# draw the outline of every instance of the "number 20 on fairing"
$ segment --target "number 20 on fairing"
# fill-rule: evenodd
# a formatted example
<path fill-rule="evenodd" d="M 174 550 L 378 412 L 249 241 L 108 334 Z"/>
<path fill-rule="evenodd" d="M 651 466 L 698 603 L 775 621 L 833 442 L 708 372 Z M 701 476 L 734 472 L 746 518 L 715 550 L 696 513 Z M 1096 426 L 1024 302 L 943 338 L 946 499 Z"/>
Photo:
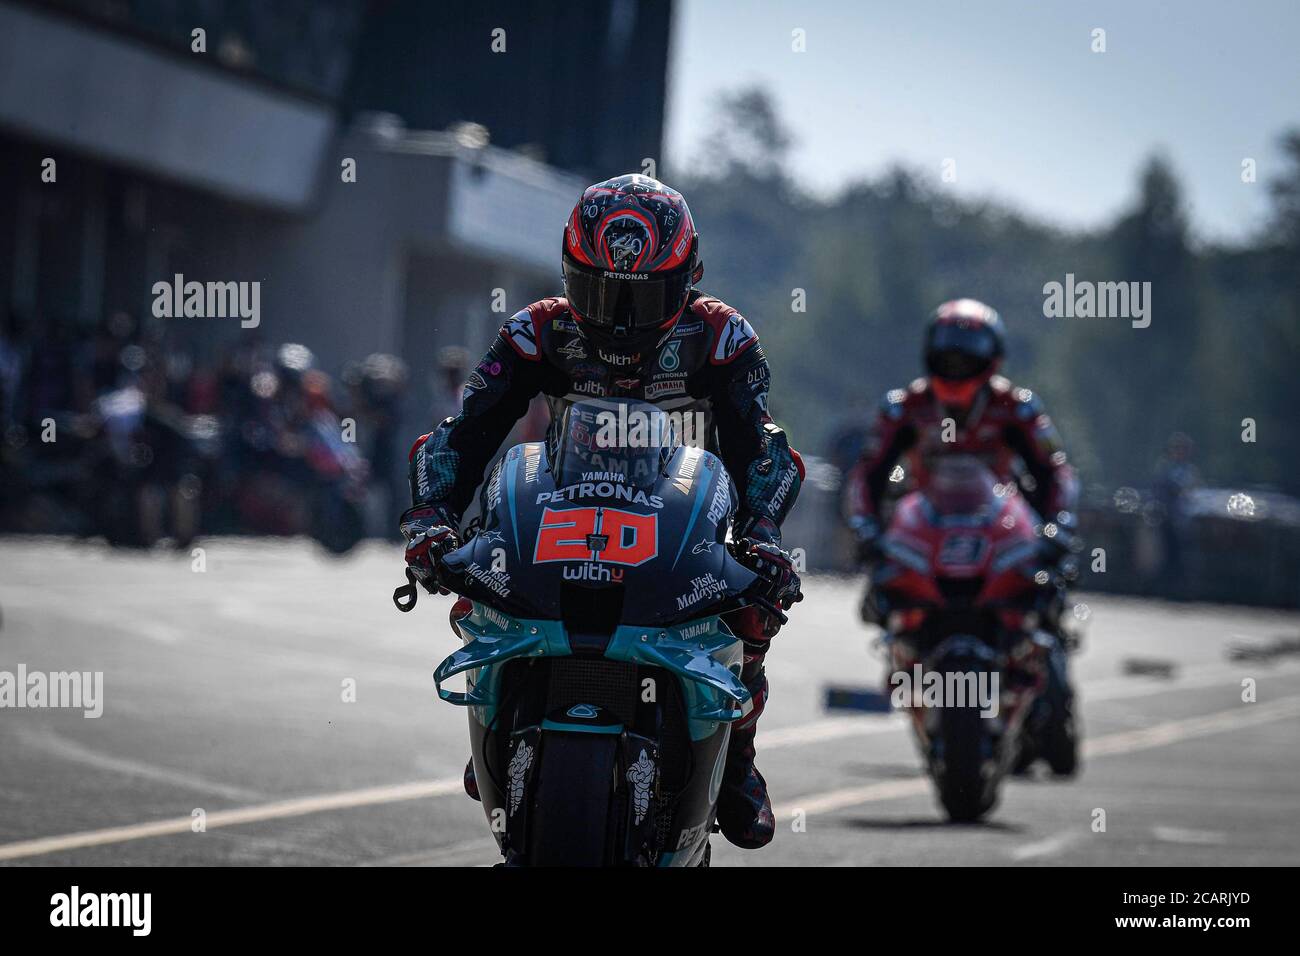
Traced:
<path fill-rule="evenodd" d="M 560 561 L 593 561 L 631 566 L 637 566 L 656 557 L 658 552 L 657 529 L 657 514 L 641 514 L 609 508 L 581 507 L 569 509 L 545 508 L 538 533 L 533 561 L 537 563 Z"/>

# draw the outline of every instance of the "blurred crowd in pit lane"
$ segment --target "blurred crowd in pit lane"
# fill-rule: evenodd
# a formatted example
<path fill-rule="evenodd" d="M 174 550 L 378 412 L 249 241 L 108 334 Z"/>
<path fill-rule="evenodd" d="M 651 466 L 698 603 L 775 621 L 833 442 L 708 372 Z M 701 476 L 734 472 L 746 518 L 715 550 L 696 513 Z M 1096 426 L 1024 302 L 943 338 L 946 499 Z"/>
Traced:
<path fill-rule="evenodd" d="M 411 434 L 457 412 L 472 360 L 469 350 L 452 344 L 439 350 L 422 388 L 413 388 L 407 364 L 394 355 L 376 353 L 347 363 L 332 376 L 303 344 L 267 342 L 247 333 L 220 347 L 182 345 L 163 324 L 116 311 L 88 332 L 64 323 L 25 324 L 10 312 L 0 328 L 0 532 L 102 535 L 115 545 L 150 546 L 165 539 L 182 548 L 200 534 L 311 535 L 331 551 L 343 553 L 364 536 L 395 534 L 391 526 L 408 499 L 405 457 Z M 521 437 L 531 439 L 546 420 L 530 414 Z"/>

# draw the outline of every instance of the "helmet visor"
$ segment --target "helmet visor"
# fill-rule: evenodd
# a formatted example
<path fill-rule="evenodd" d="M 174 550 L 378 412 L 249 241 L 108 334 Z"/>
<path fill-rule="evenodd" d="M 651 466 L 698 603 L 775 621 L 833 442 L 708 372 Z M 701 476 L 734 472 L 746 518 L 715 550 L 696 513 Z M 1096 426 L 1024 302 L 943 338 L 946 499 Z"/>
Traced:
<path fill-rule="evenodd" d="M 583 266 L 565 257 L 563 265 L 565 292 L 570 307 L 584 321 L 601 330 L 624 335 L 656 329 L 680 313 L 685 304 L 691 285 L 691 270 L 683 267 L 667 273 L 622 273 Z"/>
<path fill-rule="evenodd" d="M 986 327 L 965 327 L 958 325 L 942 324 L 933 328 L 926 354 L 926 369 L 933 375 L 948 379 L 966 379 L 978 376 L 987 371 L 997 357 L 998 345 L 994 332 Z"/>

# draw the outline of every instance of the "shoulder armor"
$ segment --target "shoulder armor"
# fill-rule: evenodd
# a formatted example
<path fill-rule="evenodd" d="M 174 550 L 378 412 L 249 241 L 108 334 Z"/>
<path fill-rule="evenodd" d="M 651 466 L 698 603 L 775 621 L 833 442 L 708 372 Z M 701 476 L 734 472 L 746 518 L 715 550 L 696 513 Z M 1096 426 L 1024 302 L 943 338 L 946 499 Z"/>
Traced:
<path fill-rule="evenodd" d="M 733 308 L 713 296 L 699 295 L 689 304 L 688 311 L 703 321 L 713 335 L 710 362 L 716 365 L 730 363 L 757 342 L 757 335 L 746 319 Z"/>
<path fill-rule="evenodd" d="M 897 420 L 903 416 L 905 408 L 907 393 L 904 389 L 896 388 L 886 392 L 880 404 L 880 414 L 891 419 Z"/>
<path fill-rule="evenodd" d="M 1014 402 L 1014 411 L 1017 418 L 1026 421 L 1032 420 L 1043 414 L 1042 402 L 1036 393 L 1029 389 L 1020 387 L 1011 389 L 1011 397 Z"/>
<path fill-rule="evenodd" d="M 500 335 L 523 359 L 540 362 L 542 337 L 553 322 L 565 321 L 569 314 L 567 301 L 561 297 L 550 297 L 530 304 L 510 318 L 501 328 Z"/>

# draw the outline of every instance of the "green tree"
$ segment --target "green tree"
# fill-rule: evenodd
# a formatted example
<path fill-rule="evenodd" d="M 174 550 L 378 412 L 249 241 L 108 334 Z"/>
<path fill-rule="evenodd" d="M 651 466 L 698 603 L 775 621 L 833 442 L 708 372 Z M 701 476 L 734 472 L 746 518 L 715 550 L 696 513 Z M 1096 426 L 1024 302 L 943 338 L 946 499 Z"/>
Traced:
<path fill-rule="evenodd" d="M 1180 184 L 1168 160 L 1154 156 L 1139 173 L 1137 201 L 1108 229 L 1073 234 L 1019 216 L 994 203 L 959 201 L 929 178 L 898 168 L 823 200 L 804 194 L 790 171 L 792 139 L 768 96 L 751 88 L 722 98 L 714 126 L 700 139 L 701 158 L 680 184 L 692 203 L 707 268 L 704 287 L 739 308 L 756 326 L 773 366 L 772 410 L 800 449 L 819 454 L 829 437 L 850 421 L 866 427 L 883 392 L 919 376 L 921 329 L 934 306 L 946 299 L 970 295 L 997 306 L 1008 325 L 1007 375 L 1043 395 L 1087 484 L 1110 490 L 1121 484 L 1145 484 L 1170 432 L 1184 431 L 1196 438 L 1206 478 L 1224 486 L 1264 480 L 1300 492 L 1300 453 L 1289 440 L 1300 399 L 1295 363 L 1300 351 L 1300 132 L 1284 140 L 1288 166 L 1272 185 L 1274 216 L 1266 234 L 1240 249 L 1204 247 L 1193 240 Z M 1077 280 L 1151 282 L 1151 326 L 1137 329 L 1126 319 L 1048 318 L 1044 313 L 1044 285 L 1071 272 Z M 1262 437 L 1255 447 L 1240 442 L 1240 419 L 1255 417 Z"/>

